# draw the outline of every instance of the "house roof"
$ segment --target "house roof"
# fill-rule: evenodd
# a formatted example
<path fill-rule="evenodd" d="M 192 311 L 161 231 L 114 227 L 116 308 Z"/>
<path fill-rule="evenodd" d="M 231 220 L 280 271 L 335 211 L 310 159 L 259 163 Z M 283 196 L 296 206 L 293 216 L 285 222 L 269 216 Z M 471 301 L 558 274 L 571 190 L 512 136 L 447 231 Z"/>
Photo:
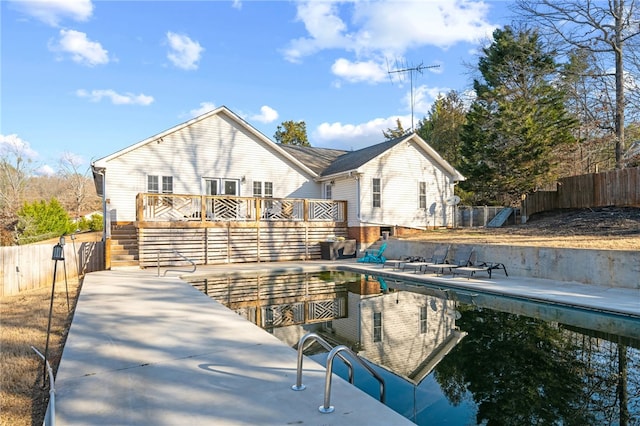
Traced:
<path fill-rule="evenodd" d="M 412 140 L 457 181 L 464 180 L 463 176 L 444 159 L 416 133 L 410 133 L 393 139 L 354 151 L 346 151 L 333 149 L 309 147 L 286 145 L 280 145 L 288 152 L 317 173 L 320 178 L 339 175 L 353 171 L 386 152 L 401 143 L 407 141 Z"/>
<path fill-rule="evenodd" d="M 411 133 L 355 151 L 277 144 L 256 129 L 243 119 L 224 106 L 223 106 L 176 126 L 93 162 L 92 169 L 97 192 L 102 196 L 104 180 L 103 172 L 106 168 L 107 162 L 147 144 L 154 142 L 163 137 L 188 127 L 193 124 L 219 114 L 223 114 L 230 118 L 256 137 L 261 142 L 268 145 L 283 157 L 297 166 L 318 180 L 355 171 L 360 167 L 394 147 L 402 142 L 412 140 L 457 181 L 464 180 L 463 176 L 444 159 L 416 133 Z"/>
<path fill-rule="evenodd" d="M 308 147 L 293 145 L 279 145 L 285 150 L 319 175 L 341 156 L 345 155 L 348 151 L 333 149 L 312 147 Z"/>
<path fill-rule="evenodd" d="M 99 195 L 103 195 L 104 173 L 108 162 L 131 151 L 188 127 L 200 121 L 216 115 L 225 115 L 230 118 L 256 137 L 257 140 L 267 145 L 278 153 L 283 158 L 291 162 L 314 178 L 318 173 L 313 169 L 286 150 L 281 145 L 274 142 L 243 119 L 224 106 L 215 109 L 148 138 L 105 157 L 99 159 L 91 163 L 96 189 Z"/>
<path fill-rule="evenodd" d="M 328 167 L 322 171 L 321 176 L 327 176 L 334 175 L 354 170 L 372 160 L 385 152 L 408 138 L 408 136 L 404 136 L 358 150 L 349 152 L 338 158 Z"/>

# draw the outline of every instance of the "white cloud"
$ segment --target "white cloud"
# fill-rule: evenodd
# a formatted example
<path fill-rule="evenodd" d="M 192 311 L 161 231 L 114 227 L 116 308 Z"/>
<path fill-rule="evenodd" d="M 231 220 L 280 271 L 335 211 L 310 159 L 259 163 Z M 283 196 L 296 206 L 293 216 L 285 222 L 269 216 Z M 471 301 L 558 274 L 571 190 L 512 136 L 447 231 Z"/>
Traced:
<path fill-rule="evenodd" d="M 105 98 L 109 98 L 114 105 L 141 105 L 145 106 L 149 105 L 154 101 L 153 97 L 142 94 L 134 95 L 136 94 L 128 93 L 120 94 L 111 89 L 99 90 L 93 90 L 89 92 L 83 89 L 76 90 L 76 96 L 83 98 L 88 98 L 93 102 L 98 102 Z"/>
<path fill-rule="evenodd" d="M 395 116 L 384 118 L 376 118 L 365 123 L 355 124 L 343 124 L 339 122 L 320 124 L 313 133 L 313 140 L 318 142 L 318 146 L 331 147 L 338 149 L 356 150 L 382 142 L 385 140 L 382 132 L 397 128 L 397 118 L 401 120 L 403 128 L 408 129 L 410 128 L 411 119 L 410 115 L 402 116 Z"/>
<path fill-rule="evenodd" d="M 50 43 L 49 47 L 51 51 L 67 53 L 71 55 L 72 60 L 77 63 L 89 66 L 101 65 L 109 62 L 108 51 L 103 48 L 100 43 L 88 39 L 85 33 L 73 30 L 69 30 L 61 29 L 59 35 L 59 39 L 57 43 Z"/>
<path fill-rule="evenodd" d="M 187 70 L 194 70 L 198 68 L 198 61 L 201 59 L 201 55 L 204 50 L 197 41 L 191 40 L 188 36 L 171 32 L 167 32 L 167 38 L 171 50 L 168 52 L 167 57 L 176 67 Z"/>
<path fill-rule="evenodd" d="M 85 163 L 85 159 L 80 155 L 73 153 L 69 152 L 65 152 L 60 155 L 59 162 L 64 165 L 74 169 L 78 169 Z"/>
<path fill-rule="evenodd" d="M 268 106 L 265 105 L 260 108 L 260 114 L 257 114 L 250 117 L 251 120 L 257 121 L 263 123 L 269 123 L 273 122 L 278 119 L 279 115 L 276 110 Z"/>
<path fill-rule="evenodd" d="M 210 102 L 201 102 L 199 107 L 195 109 L 190 110 L 189 114 L 193 119 L 193 117 L 197 117 L 215 109 L 216 108 L 215 104 L 214 104 Z"/>
<path fill-rule="evenodd" d="M 352 62 L 344 58 L 340 58 L 334 62 L 331 69 L 332 73 L 341 78 L 349 82 L 359 82 L 378 83 L 382 81 L 388 80 L 388 73 L 386 67 L 382 64 L 374 61 Z"/>
<path fill-rule="evenodd" d="M 13 0 L 12 2 L 20 11 L 37 19 L 51 26 L 57 27 L 62 20 L 66 18 L 76 21 L 85 22 L 91 17 L 93 10 L 93 5 L 91 0 Z"/>
<path fill-rule="evenodd" d="M 292 40 L 284 51 L 285 58 L 292 62 L 298 62 L 304 57 L 325 49 L 337 48 L 353 52 L 358 58 L 403 56 L 408 49 L 429 45 L 445 49 L 460 42 L 477 42 L 489 36 L 496 27 L 487 21 L 489 6 L 484 1 L 462 0 L 441 0 L 400 2 L 392 0 L 378 0 L 365 2 L 307 1 L 298 3 L 297 19 L 304 23 L 308 36 Z"/>
<path fill-rule="evenodd" d="M 296 20 L 303 22 L 310 37 L 299 38 L 291 41 L 289 47 L 284 50 L 284 55 L 286 59 L 292 62 L 298 62 L 302 57 L 307 56 L 321 50 L 331 48 L 342 48 L 349 44 L 345 34 L 343 34 L 347 27 L 340 17 L 338 6 L 330 1 L 315 2 L 311 1 L 298 3 Z"/>
<path fill-rule="evenodd" d="M 236 9 L 241 10 L 242 8 L 242 2 L 239 0 L 233 0 L 232 3 L 232 7 Z"/>
<path fill-rule="evenodd" d="M 35 174 L 39 176 L 53 176 L 57 173 L 56 172 L 51 166 L 47 165 L 43 165 L 36 169 Z"/>
<path fill-rule="evenodd" d="M 413 102 L 414 100 L 414 115 L 416 119 L 415 125 L 417 125 L 417 120 L 421 119 L 425 115 L 430 111 L 432 105 L 439 95 L 445 96 L 451 89 L 447 88 L 429 87 L 425 85 L 422 85 L 414 89 Z M 410 111 L 411 109 L 411 93 L 407 92 L 404 98 L 404 102 L 406 103 L 406 109 Z"/>
<path fill-rule="evenodd" d="M 31 148 L 29 142 L 23 140 L 15 134 L 5 135 L 0 134 L 0 156 L 4 157 L 7 156 L 14 157 L 17 155 L 28 160 L 32 160 L 38 157 L 38 153 Z"/>

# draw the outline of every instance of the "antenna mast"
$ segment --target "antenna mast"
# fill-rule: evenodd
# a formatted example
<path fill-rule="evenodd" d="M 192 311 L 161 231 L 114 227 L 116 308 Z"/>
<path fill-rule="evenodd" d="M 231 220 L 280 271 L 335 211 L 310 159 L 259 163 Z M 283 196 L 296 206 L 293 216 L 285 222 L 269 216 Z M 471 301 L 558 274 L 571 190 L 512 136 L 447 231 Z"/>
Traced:
<path fill-rule="evenodd" d="M 438 65 L 425 66 L 422 61 L 419 65 L 413 67 L 409 67 L 405 66 L 404 68 L 389 70 L 387 74 L 398 73 L 410 73 L 410 79 L 411 89 L 410 93 L 411 113 L 411 130 L 414 131 L 414 102 L 413 79 L 414 73 L 418 73 L 423 74 L 423 69 L 436 68 L 440 66 Z"/>

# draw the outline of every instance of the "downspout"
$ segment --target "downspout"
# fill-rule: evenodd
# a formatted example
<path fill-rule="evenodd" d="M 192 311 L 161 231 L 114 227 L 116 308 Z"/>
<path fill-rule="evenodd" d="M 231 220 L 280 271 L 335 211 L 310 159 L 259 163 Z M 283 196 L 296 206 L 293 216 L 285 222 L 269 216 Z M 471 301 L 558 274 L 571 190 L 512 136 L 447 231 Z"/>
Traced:
<path fill-rule="evenodd" d="M 104 246 L 104 266 L 106 270 L 110 270 L 111 263 L 110 260 L 110 221 L 108 217 L 109 212 L 107 210 L 108 206 L 106 200 L 106 170 L 103 168 L 95 168 L 96 172 L 102 177 L 102 197 L 103 219 L 103 238 L 102 238 Z"/>
<path fill-rule="evenodd" d="M 360 183 L 359 174 L 355 174 L 356 186 L 357 203 L 356 208 L 356 216 L 359 222 L 361 219 L 361 210 L 360 187 Z"/>

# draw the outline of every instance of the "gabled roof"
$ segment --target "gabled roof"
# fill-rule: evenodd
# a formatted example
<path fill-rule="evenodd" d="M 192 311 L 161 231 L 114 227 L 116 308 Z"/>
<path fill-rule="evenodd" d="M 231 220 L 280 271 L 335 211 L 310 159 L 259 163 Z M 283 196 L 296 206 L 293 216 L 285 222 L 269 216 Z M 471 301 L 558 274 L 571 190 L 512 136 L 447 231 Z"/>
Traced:
<path fill-rule="evenodd" d="M 444 159 L 416 133 L 409 133 L 402 136 L 355 151 L 345 151 L 332 149 L 308 147 L 285 145 L 280 145 L 286 150 L 317 173 L 321 178 L 339 175 L 351 172 L 357 172 L 357 169 L 401 143 L 410 140 L 414 142 L 445 170 L 452 175 L 455 181 L 465 180 L 463 176 Z"/>
<path fill-rule="evenodd" d="M 296 146 L 298 145 L 283 145 L 279 145 L 285 150 L 319 175 L 335 161 L 338 157 L 342 156 L 348 152 L 343 150 L 323 148 Z"/>
<path fill-rule="evenodd" d="M 408 136 L 403 136 L 355 151 L 349 152 L 338 158 L 327 168 L 320 174 L 323 176 L 328 176 L 350 171 L 356 169 L 377 157 L 385 152 L 408 138 Z"/>
<path fill-rule="evenodd" d="M 175 126 L 165 131 L 150 137 L 142 141 L 93 162 L 92 167 L 95 178 L 101 169 L 104 169 L 109 161 L 145 145 L 188 127 L 200 121 L 202 121 L 216 115 L 225 115 L 237 123 L 241 127 L 245 129 L 256 137 L 261 142 L 269 146 L 273 149 L 282 157 L 290 161 L 313 177 L 317 177 L 317 173 L 312 169 L 282 148 L 282 146 L 274 142 L 243 119 L 224 106 L 215 109 L 190 120 Z"/>

